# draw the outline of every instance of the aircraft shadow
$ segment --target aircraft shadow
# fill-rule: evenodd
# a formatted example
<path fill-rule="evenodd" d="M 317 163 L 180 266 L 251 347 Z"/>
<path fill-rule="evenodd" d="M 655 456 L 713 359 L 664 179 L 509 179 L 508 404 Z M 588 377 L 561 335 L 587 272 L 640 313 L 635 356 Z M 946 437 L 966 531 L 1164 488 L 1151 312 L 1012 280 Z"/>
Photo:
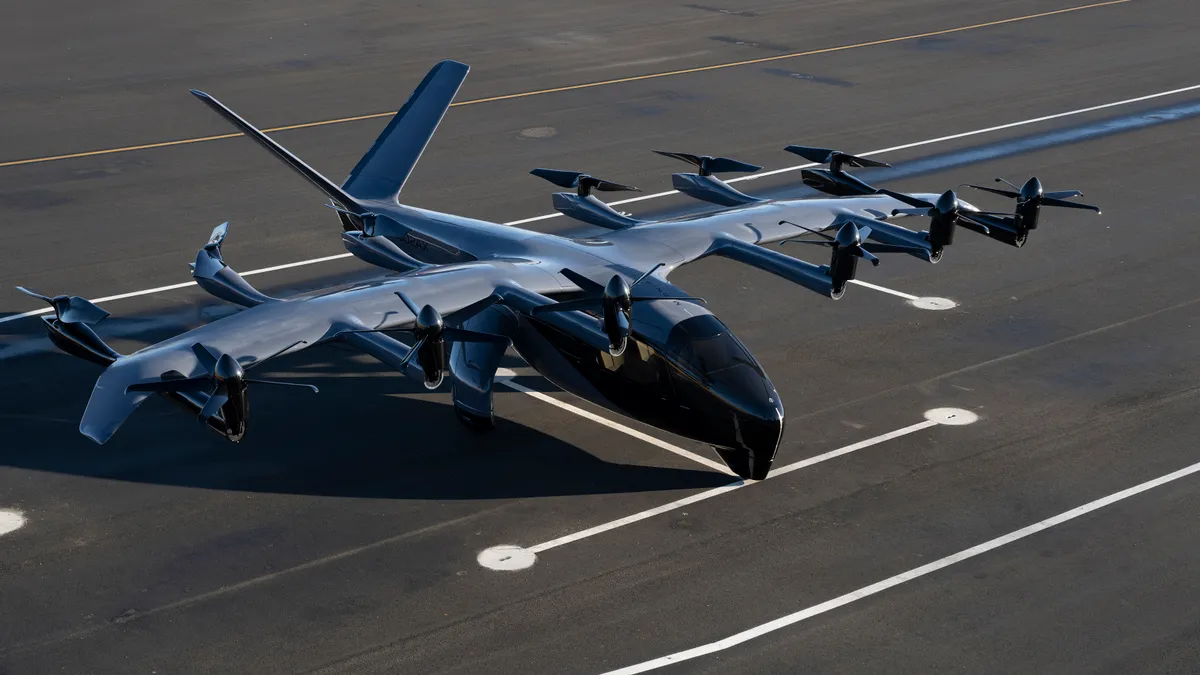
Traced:
<path fill-rule="evenodd" d="M 472 431 L 456 421 L 447 391 L 428 392 L 373 361 L 322 345 L 264 367 L 260 375 L 316 383 L 322 391 L 315 395 L 303 391 L 251 389 L 251 429 L 241 444 L 230 444 L 163 399 L 149 399 L 107 444 L 99 447 L 78 433 L 77 425 L 99 370 L 90 365 L 56 353 L 37 354 L 4 361 L 6 387 L 0 393 L 0 425 L 5 441 L 0 456 L 2 466 L 130 482 L 267 493 L 406 499 L 458 500 L 639 492 L 711 487 L 729 482 L 728 476 L 708 470 L 629 465 L 605 461 L 576 446 L 499 415 L 494 431 Z M 498 387 L 498 407 L 503 413 L 505 396 L 520 396 Z"/>

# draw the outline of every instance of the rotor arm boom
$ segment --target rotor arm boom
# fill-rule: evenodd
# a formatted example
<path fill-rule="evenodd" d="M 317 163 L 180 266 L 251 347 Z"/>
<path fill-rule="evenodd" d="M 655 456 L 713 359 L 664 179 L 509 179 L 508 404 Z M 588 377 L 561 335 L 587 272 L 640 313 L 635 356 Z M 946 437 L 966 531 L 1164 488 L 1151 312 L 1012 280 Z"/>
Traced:
<path fill-rule="evenodd" d="M 837 297 L 840 293 L 835 294 L 831 277 L 827 266 L 813 264 L 793 258 L 784 254 L 726 236 L 716 240 L 703 257 L 713 255 L 733 260 L 770 273 L 785 279 L 826 297 Z"/>

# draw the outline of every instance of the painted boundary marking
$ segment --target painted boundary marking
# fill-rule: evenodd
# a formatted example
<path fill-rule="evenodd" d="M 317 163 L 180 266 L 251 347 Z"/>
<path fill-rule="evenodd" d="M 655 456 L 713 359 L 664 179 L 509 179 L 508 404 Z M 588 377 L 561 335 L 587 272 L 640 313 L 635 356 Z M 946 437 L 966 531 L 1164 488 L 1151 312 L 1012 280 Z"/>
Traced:
<path fill-rule="evenodd" d="M 970 25 L 858 43 L 751 59 L 599 81 L 481 98 L 452 103 L 450 107 L 458 107 L 618 84 L 730 68 L 906 41 L 979 29 L 1084 10 L 1128 3 L 1134 0 L 1110 0 L 1100 2 Z M 62 160 L 97 156 L 234 138 L 244 135 L 238 132 L 74 153 L 0 162 L 0 168 Z M 262 130 L 268 133 L 325 126 L 394 116 L 397 111 L 387 111 L 269 128 Z"/>
<path fill-rule="evenodd" d="M 1200 84 L 1184 87 L 1143 96 L 1015 122 L 861 153 L 861 156 L 884 154 L 1018 127 L 1135 103 L 1192 91 L 1200 89 Z M 339 254 L 252 270 L 239 273 L 244 277 L 352 257 L 350 253 Z M 192 287 L 195 282 L 184 282 L 176 284 L 92 299 L 92 303 L 100 303 Z M 811 163 L 786 167 L 758 174 L 730 179 L 729 183 L 760 178 L 817 166 Z M 679 192 L 672 190 L 608 203 L 613 206 L 669 196 Z M 24 312 L 0 318 L 0 324 L 32 316 L 37 316 L 51 313 L 50 308 Z M 515 226 L 537 221 L 560 217 L 558 212 L 503 224 L 510 226 Z M 884 288 L 862 282 L 856 282 L 863 286 L 879 290 Z M 900 296 L 900 291 L 884 291 Z"/>
<path fill-rule="evenodd" d="M 603 675 L 631 675 L 650 671 L 724 650 L 868 597 L 1020 540 L 1118 502 L 1185 477 L 1200 471 L 1200 462 L 1174 472 L 1112 494 L 980 544 L 821 603 L 707 644 L 608 672 Z"/>
<path fill-rule="evenodd" d="M 476 559 L 482 567 L 497 571 L 517 571 L 530 568 L 535 564 L 539 553 L 600 534 L 696 503 L 720 496 L 761 481 L 739 480 L 693 494 L 677 500 L 528 547 L 510 544 L 493 546 L 479 552 Z M 974 412 L 956 408 L 937 408 L 925 412 L 925 421 L 917 423 L 774 469 L 765 481 L 885 442 L 940 425 L 959 426 L 971 424 L 979 419 Z"/>
<path fill-rule="evenodd" d="M 620 432 L 680 456 L 724 474 L 731 474 L 730 470 L 725 465 L 632 428 L 611 420 L 555 398 L 548 394 L 534 390 L 506 379 L 500 382 L 505 386 L 561 409 Z"/>
<path fill-rule="evenodd" d="M 533 552 L 539 553 L 593 536 L 698 502 L 713 498 L 762 481 L 740 480 L 714 488 L 650 509 L 532 546 L 527 549 Z M 769 480 L 869 447 L 897 438 L 939 425 L 939 422 L 927 420 L 818 455 L 772 470 L 765 480 Z"/>

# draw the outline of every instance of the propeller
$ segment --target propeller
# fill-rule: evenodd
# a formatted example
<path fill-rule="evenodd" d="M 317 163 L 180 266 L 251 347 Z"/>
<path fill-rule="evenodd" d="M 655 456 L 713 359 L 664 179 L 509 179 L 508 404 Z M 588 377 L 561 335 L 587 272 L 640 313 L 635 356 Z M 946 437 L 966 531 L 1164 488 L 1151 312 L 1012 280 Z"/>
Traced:
<path fill-rule="evenodd" d="M 248 384 L 305 388 L 315 393 L 319 391 L 316 385 L 251 378 L 247 377 L 247 371 L 268 361 L 307 341 L 300 340 L 293 343 L 262 359 L 246 358 L 240 360 L 226 353 L 215 355 L 211 349 L 198 342 L 192 344 L 191 350 L 205 371 L 201 376 L 182 377 L 175 371 L 163 374 L 160 380 L 128 385 L 125 393 L 136 392 L 170 393 L 183 392 L 206 392 L 209 398 L 198 414 L 198 422 L 204 423 L 219 414 L 231 400 L 236 404 L 233 409 L 226 410 L 226 420 L 231 432 L 239 437 L 244 431 L 248 409 L 246 394 Z"/>
<path fill-rule="evenodd" d="M 1040 205 L 1089 210 L 1101 213 L 1101 209 L 1096 206 L 1075 202 L 1064 201 L 1069 198 L 1084 196 L 1081 191 L 1075 190 L 1045 192 L 1039 179 L 1032 177 L 1020 188 L 1005 179 L 997 177 L 994 182 L 1000 182 L 1012 187 L 1014 191 L 993 188 L 971 184 L 964 184 L 964 186 L 1016 199 L 1022 203 L 1040 199 Z"/>
<path fill-rule="evenodd" d="M 657 154 L 676 159 L 694 165 L 697 169 L 698 176 L 707 176 L 720 173 L 751 173 L 759 170 L 763 167 L 724 157 L 702 156 L 685 153 L 679 153 L 653 150 Z"/>
<path fill-rule="evenodd" d="M 620 275 L 615 275 L 603 286 L 569 269 L 564 269 L 560 272 L 584 291 L 587 297 L 534 307 L 531 313 L 536 314 L 573 311 L 587 311 L 601 313 L 605 332 L 609 338 L 609 353 L 615 357 L 623 353 L 629 336 L 632 307 L 635 302 L 666 299 L 693 302 L 704 304 L 706 300 L 696 297 L 666 297 L 659 295 L 638 295 L 634 290 L 664 264 L 660 262 L 629 285 Z"/>
<path fill-rule="evenodd" d="M 960 226 L 984 235 L 990 235 L 993 228 L 1012 231 L 1014 221 L 1005 219 L 1014 218 L 1014 214 L 965 210 L 962 206 L 953 190 L 947 190 L 933 203 L 906 194 L 880 188 L 880 192 L 915 207 L 910 209 L 893 209 L 892 215 L 904 214 L 930 217 L 932 221 L 928 235 L 934 255 L 940 255 L 941 248 L 952 243 L 955 227 Z"/>
<path fill-rule="evenodd" d="M 831 236 L 822 231 L 816 230 L 788 221 L 780 221 L 780 224 L 789 224 L 821 237 L 818 241 L 793 239 L 785 240 L 781 243 L 792 243 L 825 246 L 831 247 L 835 258 L 844 251 L 851 255 L 866 259 L 877 267 L 880 259 L 871 253 L 878 247 L 885 247 L 890 250 L 879 252 L 890 252 L 891 246 L 866 242 L 873 229 L 868 226 L 859 227 L 851 220 L 839 219 L 834 221 L 833 225 L 841 224 L 835 236 Z"/>
<path fill-rule="evenodd" d="M 425 384 L 428 389 L 436 389 L 443 380 L 445 372 L 445 342 L 465 342 L 510 344 L 509 338 L 499 335 L 462 329 L 460 325 L 500 300 L 499 296 L 494 294 L 466 306 L 444 317 L 430 304 L 418 307 L 403 291 L 397 291 L 396 294 L 417 319 L 411 329 L 397 329 L 411 331 L 416 339 L 398 366 L 402 369 L 415 356 L 425 375 Z"/>
<path fill-rule="evenodd" d="M 41 294 L 17 285 L 17 290 L 25 294 L 46 301 L 54 310 L 58 321 L 64 324 L 75 324 L 94 325 L 108 317 L 109 313 L 82 297 L 62 295 L 52 297 Z"/>
<path fill-rule="evenodd" d="M 1032 176 L 1021 188 L 1002 178 L 996 178 L 995 182 L 1003 183 L 1014 189 L 1008 190 L 969 184 L 963 184 L 967 187 L 1007 197 L 1016 199 L 1016 211 L 1015 224 L 1018 230 L 1032 230 L 1037 228 L 1041 206 L 1059 207 L 1093 211 L 1100 215 L 1101 209 L 1096 206 L 1070 201 L 1066 199 L 1083 196 L 1079 190 L 1073 190 L 1046 192 L 1038 178 Z"/>
<path fill-rule="evenodd" d="M 536 168 L 529 173 L 535 176 L 542 178 L 560 187 L 576 189 L 579 196 L 586 197 L 594 190 L 605 192 L 618 191 L 641 191 L 639 188 L 600 179 L 581 172 L 541 168 Z"/>
<path fill-rule="evenodd" d="M 831 171 L 838 172 L 845 166 L 863 168 L 871 167 L 886 168 L 892 168 L 890 164 L 844 153 L 833 149 L 793 145 L 789 145 L 784 150 L 800 156 L 812 162 L 829 165 Z"/>

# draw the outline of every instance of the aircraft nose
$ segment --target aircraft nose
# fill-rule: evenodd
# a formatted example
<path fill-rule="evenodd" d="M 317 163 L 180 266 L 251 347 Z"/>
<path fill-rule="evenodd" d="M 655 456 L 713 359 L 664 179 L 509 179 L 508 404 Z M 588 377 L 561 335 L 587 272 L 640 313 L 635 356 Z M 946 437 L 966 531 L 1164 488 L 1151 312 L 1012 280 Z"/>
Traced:
<path fill-rule="evenodd" d="M 778 396 L 772 389 L 769 396 L 759 400 L 753 405 L 747 405 L 745 399 L 740 400 L 732 416 L 733 433 L 729 443 L 733 447 L 717 448 L 717 452 L 734 473 L 745 479 L 761 480 L 767 477 L 782 439 L 785 423 L 784 411 Z"/>
<path fill-rule="evenodd" d="M 739 416 L 740 444 L 750 453 L 750 479 L 761 480 L 767 477 L 782 439 L 784 428 L 784 411 L 776 393 L 770 400 L 759 406 L 753 415 L 743 414 Z"/>

